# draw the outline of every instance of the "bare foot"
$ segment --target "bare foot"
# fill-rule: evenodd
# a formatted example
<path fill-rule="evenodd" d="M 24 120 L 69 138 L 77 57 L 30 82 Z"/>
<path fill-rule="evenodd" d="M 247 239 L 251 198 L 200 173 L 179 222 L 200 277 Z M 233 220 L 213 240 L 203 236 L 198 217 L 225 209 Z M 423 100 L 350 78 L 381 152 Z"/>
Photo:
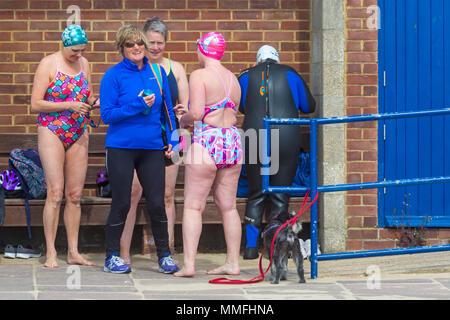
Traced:
<path fill-rule="evenodd" d="M 189 268 L 183 267 L 181 270 L 175 273 L 174 272 L 174 276 L 179 277 L 193 277 L 195 274 L 195 269 L 193 268 Z"/>
<path fill-rule="evenodd" d="M 128 249 L 126 249 L 121 246 L 120 249 L 120 256 L 124 261 L 124 263 L 130 266 L 131 264 L 131 259 L 130 250 Z"/>
<path fill-rule="evenodd" d="M 91 266 L 95 266 L 95 263 L 85 259 L 78 253 L 69 253 L 67 259 L 67 263 L 70 265 L 78 265 Z"/>
<path fill-rule="evenodd" d="M 44 267 L 49 268 L 57 268 L 59 267 L 57 262 L 57 258 L 56 254 L 48 254 L 46 257 L 46 262 L 44 263 Z"/>
<path fill-rule="evenodd" d="M 178 259 L 175 259 L 174 255 L 173 257 L 172 255 L 173 261 L 174 259 L 175 264 L 179 265 L 179 263 Z"/>
<path fill-rule="evenodd" d="M 212 275 L 239 275 L 240 273 L 240 269 L 238 265 L 225 264 L 225 265 L 219 267 L 209 271 L 207 271 L 207 274 Z"/>
<path fill-rule="evenodd" d="M 179 261 L 178 260 L 174 258 L 175 251 L 174 247 L 170 247 L 170 250 L 172 257 L 177 265 L 179 264 Z"/>
<path fill-rule="evenodd" d="M 122 256 L 121 254 L 121 258 L 125 261 L 124 262 L 126 265 L 131 266 L 131 257 L 128 255 L 126 255 Z"/>

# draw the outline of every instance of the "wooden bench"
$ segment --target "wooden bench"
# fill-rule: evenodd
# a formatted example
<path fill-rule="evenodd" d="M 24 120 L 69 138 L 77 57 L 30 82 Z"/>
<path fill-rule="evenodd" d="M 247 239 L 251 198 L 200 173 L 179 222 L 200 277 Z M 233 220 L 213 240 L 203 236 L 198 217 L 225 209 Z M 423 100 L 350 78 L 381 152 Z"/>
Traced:
<path fill-rule="evenodd" d="M 91 133 L 89 139 L 89 162 L 85 184 L 84 195 L 81 201 L 82 214 L 81 219 L 81 225 L 105 225 L 106 220 L 110 210 L 111 198 L 96 197 L 96 182 L 97 172 L 101 171 L 105 171 L 105 150 L 104 145 L 105 137 L 105 133 Z M 16 133 L 0 133 L 0 171 L 8 168 L 8 164 L 9 154 L 12 149 L 17 148 L 27 149 L 30 148 L 37 149 L 37 133 L 20 134 Z M 25 210 L 25 203 L 23 199 L 5 199 L 6 212 L 4 226 L 27 226 Z M 184 201 L 183 195 L 184 175 L 184 166 L 181 165 L 177 179 L 175 196 L 176 216 L 176 223 L 181 225 Z M 203 224 L 222 224 L 221 216 L 214 203 L 212 196 L 209 195 L 203 217 Z M 42 215 L 45 200 L 31 200 L 30 204 L 31 226 L 43 226 Z M 144 225 L 148 224 L 148 220 L 146 212 L 145 201 L 143 198 L 138 205 L 136 225 Z M 237 198 L 237 209 L 243 222 L 247 198 Z M 296 197 L 291 199 L 290 204 L 290 209 L 298 212 L 302 204 L 303 198 Z M 309 222 L 309 211 L 302 216 L 302 221 Z M 60 225 L 64 225 L 62 216 L 64 203 L 63 201 L 61 210 Z"/>

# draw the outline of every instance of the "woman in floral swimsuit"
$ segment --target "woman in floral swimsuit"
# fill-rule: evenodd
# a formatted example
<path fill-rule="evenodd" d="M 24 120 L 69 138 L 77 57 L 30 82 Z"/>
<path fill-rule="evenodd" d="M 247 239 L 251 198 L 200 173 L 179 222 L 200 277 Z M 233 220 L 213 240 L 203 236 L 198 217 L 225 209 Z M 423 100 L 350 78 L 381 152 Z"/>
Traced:
<path fill-rule="evenodd" d="M 202 219 L 201 215 L 205 207 L 207 197 L 212 189 L 215 202 L 221 212 L 227 246 L 227 255 L 225 264 L 208 272 L 210 274 L 239 274 L 240 270 L 238 262 L 241 238 L 241 221 L 236 208 L 236 197 L 238 181 L 241 169 L 242 150 L 240 133 L 235 126 L 236 122 L 236 107 L 240 100 L 241 92 L 237 78 L 219 62 L 225 51 L 225 40 L 221 33 L 209 32 L 197 41 L 198 51 L 198 58 L 201 68 L 191 73 L 189 84 L 189 90 L 190 103 L 189 110 L 181 105 L 174 108 L 178 113 L 185 113 L 180 120 L 180 126 L 185 127 L 194 123 L 194 138 L 186 156 L 185 179 L 185 201 L 182 226 L 183 232 L 183 243 L 184 267 L 174 276 L 193 276 L 195 272 L 195 258 L 202 227 Z"/>
<path fill-rule="evenodd" d="M 89 63 L 81 54 L 87 49 L 87 38 L 83 29 L 77 25 L 70 25 L 62 33 L 63 49 L 42 59 L 36 71 L 32 90 L 31 105 L 32 111 L 39 112 L 37 121 L 38 143 L 38 148 L 46 179 L 47 189 L 47 195 L 43 215 L 44 232 L 46 239 L 46 261 L 44 266 L 52 268 L 58 267 L 55 241 L 59 219 L 59 213 L 62 199 L 65 197 L 64 221 L 67 233 L 68 247 L 67 263 L 72 264 L 93 265 L 93 263 L 83 258 L 78 251 L 78 236 L 81 212 L 80 203 L 86 175 L 88 160 L 88 133 L 86 129 L 88 121 L 87 116 L 92 107 L 99 107 L 99 101 L 93 97 L 91 93 Z"/>

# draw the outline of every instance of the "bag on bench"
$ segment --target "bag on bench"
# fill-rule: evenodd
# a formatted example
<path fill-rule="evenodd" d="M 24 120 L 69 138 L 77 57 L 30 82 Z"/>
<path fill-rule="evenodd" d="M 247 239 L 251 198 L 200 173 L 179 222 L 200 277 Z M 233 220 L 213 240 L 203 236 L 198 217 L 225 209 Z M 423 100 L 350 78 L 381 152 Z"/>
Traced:
<path fill-rule="evenodd" d="M 112 197 L 110 185 L 107 172 L 103 171 L 104 172 L 98 172 L 97 175 L 97 181 L 96 179 L 97 187 L 97 195 L 98 197 L 102 197 L 111 198 Z"/>
<path fill-rule="evenodd" d="M 25 204 L 26 208 L 28 231 L 29 237 L 31 240 L 30 213 L 28 200 L 33 199 L 43 199 L 46 197 L 47 191 L 46 183 L 44 173 L 38 151 L 33 149 L 26 150 L 17 148 L 11 151 L 9 161 L 9 166 L 18 176 L 23 190 L 25 194 Z"/>
<path fill-rule="evenodd" d="M 18 175 L 12 170 L 3 170 L 0 174 L 0 188 L 4 193 L 4 197 L 7 198 L 25 198 L 25 194 L 20 183 L 20 181 Z"/>
<path fill-rule="evenodd" d="M 3 225 L 5 216 L 5 198 L 4 191 L 2 187 L 0 187 L 0 228 Z"/>

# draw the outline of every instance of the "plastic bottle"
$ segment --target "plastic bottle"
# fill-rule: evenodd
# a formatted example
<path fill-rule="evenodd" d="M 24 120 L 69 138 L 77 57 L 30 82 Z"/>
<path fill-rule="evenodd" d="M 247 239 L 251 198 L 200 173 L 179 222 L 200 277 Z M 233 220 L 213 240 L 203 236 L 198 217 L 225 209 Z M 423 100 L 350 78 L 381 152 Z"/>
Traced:
<path fill-rule="evenodd" d="M 143 92 L 143 97 L 149 96 L 153 94 L 153 91 L 150 89 L 144 89 Z M 150 114 L 151 108 L 152 107 L 148 107 L 147 109 L 142 112 L 145 116 L 146 115 Z"/>

